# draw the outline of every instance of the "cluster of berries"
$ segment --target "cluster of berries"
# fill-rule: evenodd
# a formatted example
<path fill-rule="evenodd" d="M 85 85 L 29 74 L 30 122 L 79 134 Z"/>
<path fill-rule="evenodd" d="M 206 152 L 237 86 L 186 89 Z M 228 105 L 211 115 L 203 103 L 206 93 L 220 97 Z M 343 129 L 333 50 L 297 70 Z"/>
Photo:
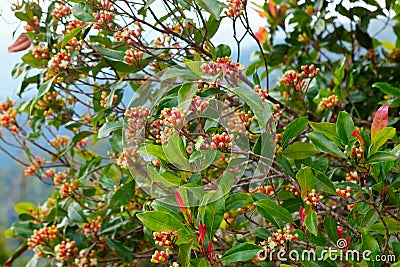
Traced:
<path fill-rule="evenodd" d="M 52 10 L 54 11 L 51 12 L 52 18 L 53 16 L 56 20 L 60 20 L 64 17 L 66 17 L 70 15 L 71 13 L 71 9 L 68 7 L 64 5 L 60 5 L 60 6 Z"/>
<path fill-rule="evenodd" d="M 327 97 L 323 97 L 321 101 L 318 105 L 318 108 L 323 110 L 327 109 L 331 109 L 337 106 L 339 102 L 339 101 L 338 97 L 334 94 L 330 95 L 332 96 Z"/>
<path fill-rule="evenodd" d="M 234 63 L 230 57 L 226 57 L 222 58 L 217 58 L 217 60 L 206 63 L 203 63 L 201 66 L 202 72 L 210 75 L 214 76 L 220 73 L 224 75 L 228 75 L 236 78 L 240 75 L 245 68 L 245 66 L 244 66 L 239 63 Z"/>
<path fill-rule="evenodd" d="M 315 189 L 312 189 L 304 199 L 304 201 L 307 205 L 316 207 L 323 198 L 323 196 L 318 194 Z"/>
<path fill-rule="evenodd" d="M 227 17 L 233 18 L 237 18 L 241 16 L 246 8 L 247 0 L 227 0 L 228 6 L 228 10 L 227 10 L 224 12 Z"/>

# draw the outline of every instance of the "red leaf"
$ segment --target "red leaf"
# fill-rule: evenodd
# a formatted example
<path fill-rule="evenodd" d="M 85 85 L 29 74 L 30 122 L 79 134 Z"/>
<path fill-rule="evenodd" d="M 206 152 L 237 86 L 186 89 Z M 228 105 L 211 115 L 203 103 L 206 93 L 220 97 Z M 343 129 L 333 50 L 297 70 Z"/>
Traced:
<path fill-rule="evenodd" d="M 364 142 L 357 129 L 355 129 L 352 134 L 352 136 L 356 137 L 358 140 L 361 146 L 365 145 L 364 144 Z"/>
<path fill-rule="evenodd" d="M 31 45 L 31 41 L 26 33 L 22 33 L 18 38 L 12 45 L 8 47 L 8 51 L 11 52 L 17 52 L 25 50 Z"/>
<path fill-rule="evenodd" d="M 390 104 L 386 104 L 382 106 L 381 106 L 376 113 L 371 127 L 371 139 L 372 141 L 377 134 L 377 133 L 387 126 L 388 122 L 388 112 Z"/>

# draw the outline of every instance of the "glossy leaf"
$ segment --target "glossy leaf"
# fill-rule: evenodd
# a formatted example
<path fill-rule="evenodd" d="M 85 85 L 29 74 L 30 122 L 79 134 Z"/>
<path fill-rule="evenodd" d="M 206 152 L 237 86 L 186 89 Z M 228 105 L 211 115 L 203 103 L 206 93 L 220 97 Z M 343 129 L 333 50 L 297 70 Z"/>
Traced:
<path fill-rule="evenodd" d="M 319 152 L 316 150 L 315 146 L 309 143 L 306 143 L 299 141 L 296 142 L 290 145 L 283 151 L 283 155 L 286 157 L 294 159 L 304 159 L 310 157 L 315 154 Z"/>
<path fill-rule="evenodd" d="M 346 145 L 349 144 L 350 139 L 351 140 L 355 138 L 352 135 L 353 132 L 355 128 L 354 123 L 351 117 L 347 112 L 343 111 L 339 112 L 338 118 L 336 124 L 336 130 L 341 140 L 342 144 Z"/>
<path fill-rule="evenodd" d="M 313 189 L 315 189 L 315 178 L 312 171 L 310 167 L 303 166 L 297 173 L 296 176 L 296 178 L 299 183 L 301 190 L 301 197 L 303 198 L 307 196 L 308 192 L 309 192 Z"/>
<path fill-rule="evenodd" d="M 148 228 L 153 231 L 176 231 L 179 237 L 177 241 L 177 245 L 188 242 L 190 240 L 196 237 L 184 226 L 182 222 L 173 216 L 167 213 L 159 211 L 150 211 L 137 214 L 138 219 Z"/>
<path fill-rule="evenodd" d="M 296 137 L 307 128 L 308 122 L 308 118 L 306 117 L 300 117 L 291 122 L 286 128 L 282 134 L 281 145 L 283 149 L 287 146 L 292 139 Z"/>
<path fill-rule="evenodd" d="M 121 257 L 124 261 L 128 262 L 132 262 L 133 258 L 133 255 L 131 250 L 124 245 L 123 244 L 122 242 L 114 239 L 108 238 L 106 238 L 105 241 L 108 246 L 108 247 L 117 253 L 117 255 Z"/>
<path fill-rule="evenodd" d="M 314 235 L 317 236 L 318 232 L 318 216 L 316 212 L 315 211 L 311 211 L 313 212 L 308 213 L 305 218 L 304 220 L 304 224 L 309 231 Z"/>
<path fill-rule="evenodd" d="M 330 140 L 324 135 L 322 133 L 316 132 L 312 132 L 307 134 L 307 136 L 312 142 L 316 147 L 316 148 L 322 152 L 333 155 L 340 158 L 346 158 L 345 154 L 337 147 L 335 143 Z"/>
<path fill-rule="evenodd" d="M 118 121 L 114 121 L 116 122 L 108 122 L 103 125 L 98 131 L 97 137 L 99 138 L 103 138 L 107 137 L 113 132 L 121 129 L 122 127 L 122 122 Z"/>
<path fill-rule="evenodd" d="M 135 192 L 135 182 L 133 181 L 130 182 L 125 184 L 121 187 L 112 195 L 109 205 L 109 207 L 119 207 L 129 202 L 133 196 Z"/>
<path fill-rule="evenodd" d="M 336 125 L 332 123 L 326 122 L 317 123 L 315 122 L 309 122 L 310 125 L 316 133 L 317 132 L 324 134 L 329 140 L 333 142 L 338 146 L 342 145 L 341 144 L 340 136 L 337 133 L 336 129 Z"/>
<path fill-rule="evenodd" d="M 280 218 L 281 219 L 285 222 L 293 223 L 294 225 L 294 222 L 289 212 L 284 208 L 275 203 L 274 201 L 268 198 L 257 201 L 257 202 L 253 203 L 256 205 L 259 212 L 265 219 L 269 221 L 277 227 L 280 228 L 280 222 L 276 220 L 276 218 Z"/>
<path fill-rule="evenodd" d="M 188 159 L 184 150 L 182 141 L 179 135 L 175 134 L 173 134 L 168 140 L 167 144 L 163 146 L 163 150 L 166 157 L 169 162 L 175 166 L 180 169 L 187 170 L 192 170 L 193 168 Z"/>
<path fill-rule="evenodd" d="M 400 97 L 400 88 L 398 87 L 393 86 L 386 82 L 377 82 L 372 85 L 372 86 L 376 88 L 379 88 L 382 92 L 386 94 L 395 96 Z"/>
<path fill-rule="evenodd" d="M 230 249 L 221 257 L 221 261 L 225 264 L 230 263 L 244 261 L 248 261 L 256 257 L 258 253 L 262 248 L 259 246 L 254 244 L 248 243 L 242 243 L 238 245 L 237 245 Z"/>

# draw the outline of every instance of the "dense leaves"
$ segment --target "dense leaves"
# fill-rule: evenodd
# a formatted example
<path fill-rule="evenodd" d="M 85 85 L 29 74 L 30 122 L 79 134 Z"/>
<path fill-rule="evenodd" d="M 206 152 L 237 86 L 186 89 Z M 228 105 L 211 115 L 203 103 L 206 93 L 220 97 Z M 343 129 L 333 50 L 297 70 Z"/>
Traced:
<path fill-rule="evenodd" d="M 395 258 L 377 261 L 332 258 L 342 251 L 369 251 L 372 258 L 381 255 L 399 255 L 400 156 L 399 135 L 400 82 L 398 78 L 400 57 L 399 4 L 395 1 L 356 3 L 345 1 L 268 1 L 260 5 L 243 0 L 147 1 L 76 0 L 54 1 L 44 6 L 33 0 L 25 0 L 13 6 L 14 14 L 22 23 L 26 32 L 10 47 L 9 52 L 22 51 L 30 46 L 12 72 L 13 77 L 22 79 L 19 94 L 23 99 L 0 102 L 1 149 L 25 167 L 25 176 L 35 176 L 55 189 L 47 201 L 39 205 L 23 202 L 14 206 L 19 218 L 6 232 L 7 237 L 21 239 L 22 246 L 12 254 L 5 266 L 10 266 L 26 249 L 34 252 L 27 266 L 203 266 L 334 266 L 354 264 L 377 266 L 395 263 Z M 313 250 L 320 257 L 327 248 L 338 249 L 317 260 L 269 258 L 268 252 Z M 369 32 L 375 23 L 382 23 L 394 32 L 394 44 Z M 253 15 L 259 15 L 267 21 L 266 25 L 253 25 Z M 22 149 L 23 158 L 7 152 L 10 147 Z M 228 42 L 227 34 L 235 41 Z"/>

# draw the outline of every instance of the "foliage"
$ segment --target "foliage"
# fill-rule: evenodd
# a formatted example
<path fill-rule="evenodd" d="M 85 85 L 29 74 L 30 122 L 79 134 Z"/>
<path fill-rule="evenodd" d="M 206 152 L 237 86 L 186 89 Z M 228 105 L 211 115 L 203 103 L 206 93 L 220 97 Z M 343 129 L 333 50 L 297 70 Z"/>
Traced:
<path fill-rule="evenodd" d="M 22 246 L 7 260 L 7 266 L 25 250 L 33 250 L 34 255 L 27 266 L 50 266 L 57 263 L 61 266 L 232 266 L 269 266 L 276 258 L 263 261 L 263 254 L 275 249 L 303 251 L 310 248 L 319 253 L 327 247 L 359 251 L 371 250 L 371 255 L 400 255 L 399 184 L 399 130 L 400 82 L 398 78 L 400 55 L 400 7 L 396 1 L 385 1 L 384 6 L 372 0 L 365 4 L 323 1 L 268 1 L 258 6 L 243 0 L 146 1 L 114 0 L 77 0 L 53 1 L 47 6 L 38 0 L 25 0 L 13 7 L 16 17 L 24 23 L 26 32 L 9 50 L 16 51 L 32 46 L 11 74 L 23 78 L 19 92 L 20 96 L 31 90 L 35 92 L 33 98 L 17 103 L 11 99 L 1 104 L 2 145 L 20 147 L 29 161 L 9 155 L 26 167 L 25 174 L 54 185 L 54 192 L 46 202 L 38 206 L 24 202 L 14 206 L 20 218 L 7 232 L 7 236 L 22 239 Z M 376 39 L 367 29 L 377 19 L 387 21 L 396 36 L 396 44 Z M 250 38 L 257 46 L 250 66 L 241 65 L 244 38 Z M 224 33 L 218 29 L 228 22 L 232 23 L 232 35 L 236 43 L 213 44 L 213 37 Z M 253 29 L 248 13 L 253 7 L 266 21 L 256 33 Z M 318 261 L 318 266 L 338 266 L 347 260 L 333 261 L 327 256 Z M 286 264 L 309 266 L 311 261 L 289 260 Z M 269 79 L 280 71 L 282 76 L 275 87 Z M 389 264 L 390 258 L 387 262 L 363 261 L 369 266 Z"/>

